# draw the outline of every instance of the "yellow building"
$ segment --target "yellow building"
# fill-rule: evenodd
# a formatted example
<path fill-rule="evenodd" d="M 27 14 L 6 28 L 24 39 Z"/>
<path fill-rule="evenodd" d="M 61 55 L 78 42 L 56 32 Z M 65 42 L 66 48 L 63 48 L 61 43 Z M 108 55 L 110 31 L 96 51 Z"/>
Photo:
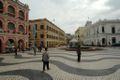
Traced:
<path fill-rule="evenodd" d="M 41 44 L 43 47 L 53 47 L 60 46 L 65 44 L 65 32 L 58 27 L 54 24 L 48 20 L 46 19 L 38 19 L 34 20 L 30 20 L 30 27 L 29 25 L 30 29 L 29 27 L 30 32 L 29 36 L 30 35 L 29 39 L 30 37 L 30 43 L 34 44 L 34 41 L 36 45 L 38 48 Z M 33 34 L 33 33 L 35 33 L 34 37 Z"/>
<path fill-rule="evenodd" d="M 77 42 L 81 42 L 79 43 L 83 44 L 84 34 L 84 27 L 79 27 L 75 32 L 75 39 L 79 41 Z"/>

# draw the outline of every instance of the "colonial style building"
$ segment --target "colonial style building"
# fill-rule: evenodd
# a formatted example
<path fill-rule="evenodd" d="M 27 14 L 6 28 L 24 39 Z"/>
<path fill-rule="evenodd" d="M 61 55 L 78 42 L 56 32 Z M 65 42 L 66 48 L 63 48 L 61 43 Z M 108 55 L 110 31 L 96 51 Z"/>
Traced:
<path fill-rule="evenodd" d="M 29 9 L 28 5 L 22 3 L 18 0 L 0 0 L 0 52 L 5 52 L 6 50 L 6 48 L 4 47 L 9 46 L 14 46 L 14 44 L 18 44 L 17 47 L 18 45 L 20 49 L 22 47 L 27 48 L 28 46 L 28 30 L 29 22 L 28 17 Z"/>
<path fill-rule="evenodd" d="M 86 27 L 80 27 L 75 31 L 75 35 L 74 35 L 76 40 L 79 42 L 80 42 L 81 46 L 83 44 L 84 32 L 84 28 Z"/>
<path fill-rule="evenodd" d="M 31 46 L 35 46 L 34 45 L 34 41 L 36 45 L 38 47 L 41 45 L 45 47 L 53 47 L 60 46 L 65 44 L 65 34 L 63 30 L 62 30 L 54 24 L 48 20 L 46 19 L 39 19 L 35 20 L 30 20 L 30 29 L 29 27 L 30 31 L 30 34 L 29 32 L 30 38 L 30 43 L 32 43 L 33 45 Z"/>
<path fill-rule="evenodd" d="M 116 43 L 120 43 L 120 20 L 99 20 L 99 21 L 93 24 L 92 23 L 91 21 L 87 21 L 86 25 L 85 26 L 84 40 L 84 44 L 86 45 L 90 45 L 105 46 L 110 46 Z"/>

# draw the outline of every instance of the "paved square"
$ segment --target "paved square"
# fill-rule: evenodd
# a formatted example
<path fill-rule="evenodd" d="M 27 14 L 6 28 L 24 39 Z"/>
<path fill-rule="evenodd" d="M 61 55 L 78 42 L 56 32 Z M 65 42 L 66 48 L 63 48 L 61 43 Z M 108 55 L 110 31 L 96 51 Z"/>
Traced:
<path fill-rule="evenodd" d="M 18 57 L 17 55 L 15 58 L 14 53 L 8 54 L 0 54 L 0 80 L 120 80 L 120 48 L 105 48 L 105 50 L 101 51 L 92 51 L 82 52 L 82 59 L 80 63 L 77 62 L 77 58 L 76 53 L 75 51 L 68 51 L 62 50 L 58 48 L 49 48 L 50 60 L 50 70 L 46 70 L 45 72 L 42 72 L 42 67 L 41 54 L 43 54 L 39 52 L 38 51 L 36 56 L 33 55 L 33 51 L 27 51 L 23 53 L 21 52 L 18 53 Z"/>

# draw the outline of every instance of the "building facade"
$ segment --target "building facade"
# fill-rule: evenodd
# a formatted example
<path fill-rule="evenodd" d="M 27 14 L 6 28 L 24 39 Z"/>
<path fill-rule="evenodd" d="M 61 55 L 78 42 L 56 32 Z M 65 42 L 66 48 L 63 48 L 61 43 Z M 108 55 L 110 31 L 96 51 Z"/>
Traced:
<path fill-rule="evenodd" d="M 6 46 L 10 46 L 14 46 L 15 43 L 19 45 L 16 46 L 20 48 L 22 47 L 27 48 L 28 46 L 28 30 L 29 22 L 28 17 L 29 9 L 28 5 L 22 3 L 18 0 L 0 0 L 0 52 L 5 52 L 6 50 Z M 9 45 L 8 44 L 9 42 Z"/>
<path fill-rule="evenodd" d="M 54 24 L 48 20 L 46 19 L 39 19 L 35 20 L 30 20 L 30 27 L 29 25 L 30 29 L 29 27 L 30 31 L 30 34 L 29 32 L 30 38 L 30 43 L 34 44 L 32 46 L 33 48 L 35 43 L 38 48 L 41 44 L 43 47 L 53 47 L 60 46 L 65 44 L 65 34 L 63 30 L 62 30 Z"/>
<path fill-rule="evenodd" d="M 84 34 L 84 27 L 80 27 L 75 31 L 75 35 L 74 35 L 76 40 L 79 42 L 80 42 L 81 46 L 83 44 Z"/>
<path fill-rule="evenodd" d="M 84 44 L 87 45 L 91 45 L 96 46 L 94 45 L 99 46 L 110 46 L 116 43 L 120 43 L 120 20 L 99 20 L 99 21 L 93 24 L 92 23 L 91 21 L 88 21 L 85 26 L 84 40 Z"/>

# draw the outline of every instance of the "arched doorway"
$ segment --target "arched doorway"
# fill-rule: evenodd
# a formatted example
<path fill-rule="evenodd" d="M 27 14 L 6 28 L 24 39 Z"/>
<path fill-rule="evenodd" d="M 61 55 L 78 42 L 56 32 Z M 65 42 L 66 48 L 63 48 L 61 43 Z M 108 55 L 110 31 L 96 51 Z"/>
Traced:
<path fill-rule="evenodd" d="M 24 47 L 24 41 L 20 39 L 18 42 L 18 45 L 19 51 L 23 51 L 22 50 Z"/>
<path fill-rule="evenodd" d="M 106 44 L 106 39 L 104 38 L 102 38 L 102 46 L 105 46 Z"/>
<path fill-rule="evenodd" d="M 0 21 L 0 29 L 2 29 L 3 24 L 1 20 Z"/>
<path fill-rule="evenodd" d="M 0 0 L 0 13 L 3 13 L 3 4 Z"/>
<path fill-rule="evenodd" d="M 2 40 L 0 40 L 0 54 L 2 51 Z"/>

